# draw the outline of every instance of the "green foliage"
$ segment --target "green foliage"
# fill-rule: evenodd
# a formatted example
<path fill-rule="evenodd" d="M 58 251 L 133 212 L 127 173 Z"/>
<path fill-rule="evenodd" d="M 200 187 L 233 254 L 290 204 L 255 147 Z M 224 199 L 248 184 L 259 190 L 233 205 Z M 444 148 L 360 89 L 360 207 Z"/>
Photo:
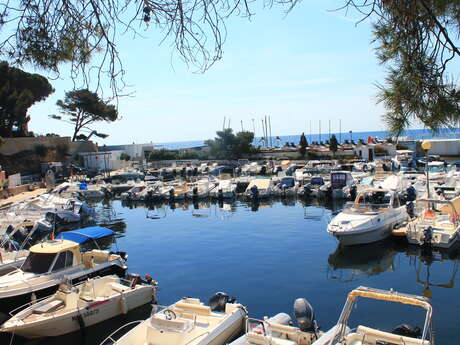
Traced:
<path fill-rule="evenodd" d="M 405 1 L 378 1 L 373 11 L 379 14 L 374 25 L 374 36 L 378 46 L 376 50 L 381 63 L 387 65 L 387 75 L 384 85 L 378 85 L 379 89 L 378 100 L 384 104 L 388 111 L 384 116 L 389 132 L 394 135 L 398 135 L 412 124 L 420 122 L 426 127 L 436 132 L 445 127 L 450 128 L 456 128 L 460 119 L 460 90 L 457 84 L 455 66 L 455 60 L 460 57 L 459 41 L 460 29 L 460 2 L 456 0 L 409 0 Z M 453 69 L 448 68 L 452 65 Z"/>
<path fill-rule="evenodd" d="M 57 105 L 64 116 L 68 118 L 68 120 L 63 119 L 62 116 L 56 115 L 50 115 L 51 118 L 72 123 L 74 126 L 74 132 L 72 137 L 72 141 L 79 140 L 89 140 L 94 135 L 102 138 L 106 138 L 108 134 L 99 133 L 91 128 L 89 126 L 97 122 L 105 121 L 106 122 L 112 122 L 118 119 L 118 112 L 115 106 L 109 104 L 101 99 L 97 94 L 86 89 L 80 89 L 66 92 L 64 100 L 58 100 Z M 87 135 L 80 132 L 85 130 L 91 133 Z"/>
<path fill-rule="evenodd" d="M 238 159 L 248 154 L 255 153 L 256 151 L 252 144 L 254 137 L 254 133 L 246 131 L 239 132 L 235 135 L 232 129 L 229 128 L 222 131 L 216 131 L 217 136 L 212 141 L 212 139 L 205 141 L 205 144 L 209 146 L 211 157 L 218 159 Z"/>
<path fill-rule="evenodd" d="M 0 62 L 0 136 L 4 137 L 23 136 L 27 136 L 27 125 L 30 119 L 27 113 L 28 109 L 34 104 L 47 98 L 54 90 L 46 78 L 40 75 L 28 73 L 16 68 L 9 66 L 7 62 Z"/>
<path fill-rule="evenodd" d="M 329 142 L 329 150 L 334 153 L 333 154 L 334 156 L 338 149 L 338 142 L 336 136 L 333 134 L 330 139 Z"/>
<path fill-rule="evenodd" d="M 396 143 L 396 150 L 408 150 L 408 146 L 407 146 L 403 144 L 398 143 L 397 145 Z"/>
<path fill-rule="evenodd" d="M 301 136 L 300 135 L 299 148 L 299 152 L 302 158 L 305 157 L 307 150 L 307 148 L 308 144 L 305 136 L 303 132 Z"/>
<path fill-rule="evenodd" d="M 120 155 L 119 159 L 122 160 L 128 161 L 131 160 L 130 154 L 129 156 L 128 154 L 124 152 Z"/>
<path fill-rule="evenodd" d="M 48 147 L 42 144 L 38 144 L 34 146 L 34 152 L 40 157 L 45 157 L 48 151 Z"/>

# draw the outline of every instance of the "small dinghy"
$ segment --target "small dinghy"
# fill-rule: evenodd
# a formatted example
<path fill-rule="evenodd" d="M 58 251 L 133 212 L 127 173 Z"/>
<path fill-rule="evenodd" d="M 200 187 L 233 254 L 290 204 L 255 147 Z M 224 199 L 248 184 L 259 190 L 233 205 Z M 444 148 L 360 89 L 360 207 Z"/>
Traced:
<path fill-rule="evenodd" d="M 147 281 L 141 281 L 138 275 L 131 275 L 129 280 L 120 279 L 116 274 L 87 280 L 83 283 L 73 286 L 61 284 L 57 292 L 53 295 L 24 309 L 15 315 L 1 326 L 0 331 L 11 333 L 27 338 L 35 338 L 59 336 L 79 330 L 81 326 L 88 327 L 127 312 L 142 305 L 152 302 L 156 303 L 156 291 L 157 283 L 148 277 Z"/>
<path fill-rule="evenodd" d="M 244 322 L 247 312 L 243 305 L 237 303 L 227 295 L 223 293 L 217 293 L 209 300 L 209 306 L 205 306 L 197 298 L 184 298 L 168 307 L 154 306 L 152 316 L 135 327 L 115 342 L 112 336 L 121 330 L 117 330 L 101 344 L 126 345 L 223 345 L 232 340 L 243 331 Z"/>

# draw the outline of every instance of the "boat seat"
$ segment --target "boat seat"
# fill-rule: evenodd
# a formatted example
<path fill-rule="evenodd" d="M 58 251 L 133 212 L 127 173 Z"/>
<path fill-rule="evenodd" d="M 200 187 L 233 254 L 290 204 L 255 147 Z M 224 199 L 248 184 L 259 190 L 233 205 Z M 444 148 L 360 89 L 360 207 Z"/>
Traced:
<path fill-rule="evenodd" d="M 37 314 L 42 314 L 51 312 L 56 310 L 60 307 L 64 305 L 64 303 L 62 300 L 58 299 L 57 299 L 49 302 L 34 309 L 33 312 Z"/>
<path fill-rule="evenodd" d="M 393 344 L 416 345 L 430 345 L 430 341 L 419 339 L 398 335 L 378 330 L 360 325 L 358 327 L 356 333 L 360 336 L 361 342 L 364 337 L 364 344 L 369 344 L 373 345 L 380 341 L 387 342 Z M 347 336 L 347 345 L 349 345 L 348 340 Z M 355 341 L 353 344 L 357 342 Z"/>
<path fill-rule="evenodd" d="M 177 319 L 169 320 L 157 317 L 152 317 L 150 321 L 149 326 L 155 329 L 168 332 L 179 332 L 177 333 L 187 332 L 193 328 L 193 322 L 190 320 Z"/>
<path fill-rule="evenodd" d="M 207 306 L 200 305 L 181 302 L 176 302 L 175 307 L 184 311 L 199 315 L 210 315 L 210 308 Z"/>
<path fill-rule="evenodd" d="M 126 291 L 130 289 L 130 288 L 126 286 L 116 282 L 113 282 L 109 284 L 110 288 L 115 291 L 121 293 Z"/>

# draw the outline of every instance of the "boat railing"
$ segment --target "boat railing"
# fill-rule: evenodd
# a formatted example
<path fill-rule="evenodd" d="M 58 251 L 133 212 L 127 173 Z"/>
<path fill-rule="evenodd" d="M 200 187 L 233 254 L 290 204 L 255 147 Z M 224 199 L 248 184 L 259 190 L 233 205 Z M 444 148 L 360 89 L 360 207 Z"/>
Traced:
<path fill-rule="evenodd" d="M 116 335 L 120 333 L 123 330 L 131 326 L 135 326 L 133 328 L 137 325 L 143 322 L 145 320 L 138 320 L 134 321 L 127 323 L 119 328 L 113 332 L 103 340 L 100 344 L 101 345 L 108 345 L 116 343 L 116 342 L 120 337 L 116 337 Z M 126 331 L 123 335 L 126 333 L 127 333 Z"/>
<path fill-rule="evenodd" d="M 32 300 L 31 301 L 16 308 L 10 311 L 9 310 L 9 315 L 12 317 L 17 314 L 31 306 L 31 305 L 36 304 L 50 297 L 51 296 L 46 296 Z"/>

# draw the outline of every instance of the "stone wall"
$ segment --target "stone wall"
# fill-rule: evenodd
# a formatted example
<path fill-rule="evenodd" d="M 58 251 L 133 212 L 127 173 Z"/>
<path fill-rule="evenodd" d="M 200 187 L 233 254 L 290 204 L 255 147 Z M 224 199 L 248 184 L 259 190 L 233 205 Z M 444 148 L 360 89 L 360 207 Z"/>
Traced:
<path fill-rule="evenodd" d="M 69 154 L 73 154 L 76 152 L 93 152 L 97 151 L 97 147 L 92 141 L 87 141 L 71 142 L 71 137 L 22 137 L 18 138 L 5 138 L 3 143 L 0 147 L 0 155 L 11 156 L 24 151 L 33 151 L 37 145 L 42 145 L 49 148 L 54 148 L 58 146 L 67 145 L 69 148 Z"/>

